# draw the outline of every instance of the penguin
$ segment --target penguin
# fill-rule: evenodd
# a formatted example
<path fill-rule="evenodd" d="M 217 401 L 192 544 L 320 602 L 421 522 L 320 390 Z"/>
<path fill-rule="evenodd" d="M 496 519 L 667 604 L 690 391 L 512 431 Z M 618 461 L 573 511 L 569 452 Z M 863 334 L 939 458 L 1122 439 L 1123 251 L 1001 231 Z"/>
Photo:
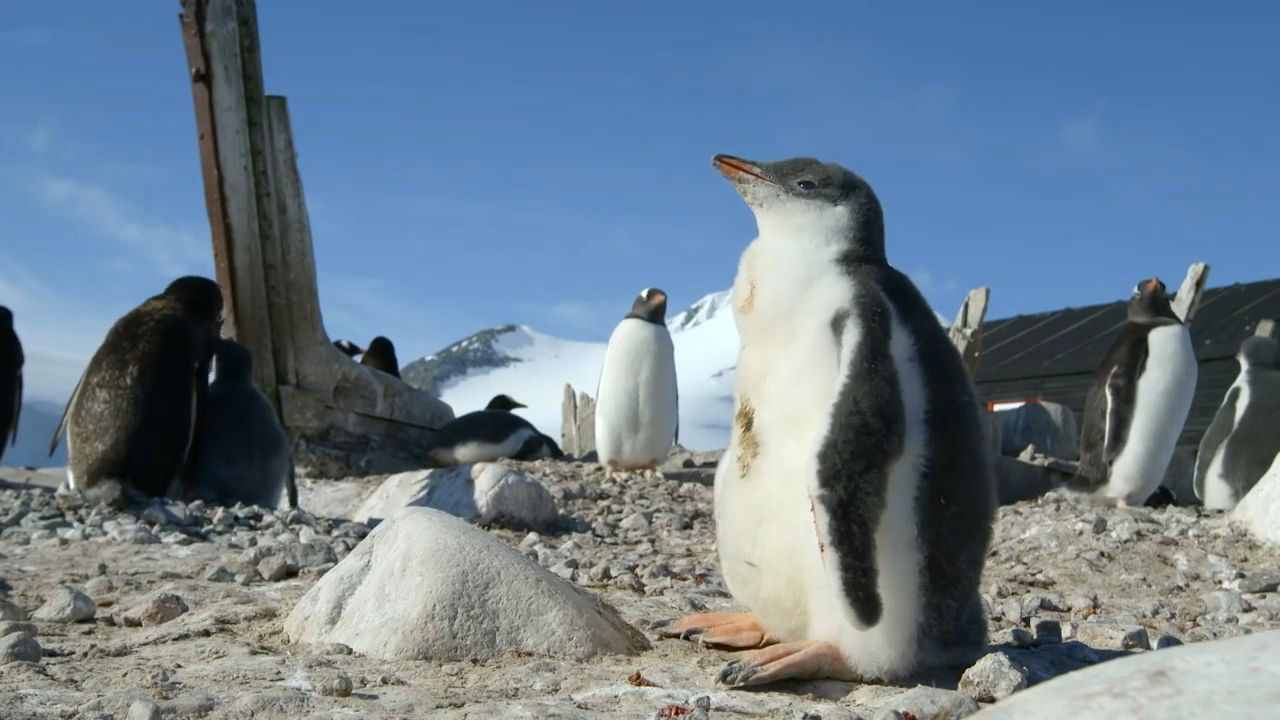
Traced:
<path fill-rule="evenodd" d="M 867 682 L 902 680 L 926 668 L 950 667 L 976 659 L 986 648 L 986 614 L 978 591 L 996 508 L 995 478 L 975 391 L 959 355 L 918 289 L 886 259 L 883 210 L 870 184 L 842 166 L 807 158 L 760 163 L 720 154 L 713 159 L 755 215 L 759 234 L 742 254 L 733 287 L 734 315 L 740 339 L 734 394 L 733 432 L 713 482 L 718 559 L 729 591 L 750 613 L 696 613 L 663 629 L 666 637 L 698 637 L 703 644 L 746 651 L 721 669 L 718 681 L 737 688 L 787 679 L 826 678 Z"/>
<path fill-rule="evenodd" d="M 188 459 L 196 427 L 197 410 L 207 393 L 212 350 L 220 332 L 223 301 L 218 284 L 200 276 L 184 276 L 173 281 L 160 295 L 153 296 L 117 320 L 95 352 L 68 401 L 48 449 L 51 456 L 65 431 L 68 445 L 68 486 L 84 491 L 105 480 L 121 481 L 125 488 L 149 496 L 164 496 L 179 478 Z"/>
<path fill-rule="evenodd" d="M 491 399 L 486 409 L 465 414 L 451 421 L 436 431 L 426 455 L 434 466 L 447 466 L 491 461 L 503 458 L 530 460 L 542 458 L 562 459 L 564 454 L 556 442 L 540 432 L 528 421 L 509 410 L 525 406 L 502 394 Z"/>
<path fill-rule="evenodd" d="M 23 372 L 24 358 L 22 345 L 14 327 L 11 309 L 0 305 L 0 461 L 2 461 L 7 447 L 16 444 L 23 394 Z"/>
<path fill-rule="evenodd" d="M 1124 506 L 1142 506 L 1162 482 L 1191 407 L 1198 376 L 1198 366 L 1188 328 L 1172 310 L 1166 287 L 1158 278 L 1149 278 L 1136 285 L 1127 306 L 1127 321 L 1096 372 L 1087 396 L 1082 428 L 1079 469 L 1070 484 L 1071 489 L 1093 493 L 1098 498 Z"/>
<path fill-rule="evenodd" d="M 215 377 L 201 412 L 201 421 L 182 491 L 185 500 L 200 499 L 230 506 L 239 502 L 275 509 L 279 505 L 283 488 L 291 508 L 297 508 L 297 492 L 289 438 L 269 401 L 252 382 L 252 355 L 244 346 L 232 340 L 224 339 L 217 342 L 214 358 Z"/>
<path fill-rule="evenodd" d="M 349 357 L 353 358 L 364 353 L 364 350 L 349 340 L 333 340 L 333 345 Z"/>
<path fill-rule="evenodd" d="M 364 351 L 361 360 L 361 364 L 386 373 L 398 378 L 401 376 L 394 346 L 390 340 L 383 336 L 377 336 L 372 340 Z"/>
<path fill-rule="evenodd" d="M 505 394 L 498 394 L 493 397 L 486 406 L 484 410 L 509 411 L 520 408 L 526 408 L 527 406 L 517 401 Z"/>
<path fill-rule="evenodd" d="M 597 389 L 595 415 L 595 438 L 599 462 L 609 470 L 652 469 L 663 461 L 678 438 L 678 392 L 672 340 L 665 323 L 668 295 L 660 289 L 646 288 L 637 295 L 629 312 L 616 327 L 609 338 Z"/>
<path fill-rule="evenodd" d="M 1265 473 L 1280 452 L 1280 371 L 1280 349 L 1275 339 L 1267 337 L 1252 337 L 1244 341 L 1237 355 L 1241 371 L 1230 388 L 1200 444 L 1194 474 L 1194 492 L 1207 509 L 1230 510 L 1241 500 Z"/>

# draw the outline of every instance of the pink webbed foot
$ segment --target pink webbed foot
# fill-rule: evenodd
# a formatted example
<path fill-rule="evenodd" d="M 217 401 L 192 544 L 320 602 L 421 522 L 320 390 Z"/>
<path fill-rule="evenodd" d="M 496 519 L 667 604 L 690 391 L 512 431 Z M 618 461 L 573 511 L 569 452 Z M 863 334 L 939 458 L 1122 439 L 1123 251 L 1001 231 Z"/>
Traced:
<path fill-rule="evenodd" d="M 669 637 L 687 640 L 697 640 L 700 644 L 716 648 L 737 649 L 761 648 L 776 643 L 776 638 L 772 638 L 752 613 L 700 613 L 685 616 L 658 633 L 663 637 Z"/>
<path fill-rule="evenodd" d="M 829 642 L 811 641 L 801 641 L 774 645 L 766 648 L 742 653 L 723 668 L 718 677 L 720 683 L 733 687 L 751 687 L 788 679 L 797 680 L 830 679 L 848 681 L 864 680 L 853 671 L 837 648 Z"/>

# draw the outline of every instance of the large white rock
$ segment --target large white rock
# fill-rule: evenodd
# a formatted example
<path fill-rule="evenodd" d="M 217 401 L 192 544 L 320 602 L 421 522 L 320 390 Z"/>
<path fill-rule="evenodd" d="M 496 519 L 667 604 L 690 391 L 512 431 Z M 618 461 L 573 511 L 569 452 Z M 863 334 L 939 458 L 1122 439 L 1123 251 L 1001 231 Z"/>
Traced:
<path fill-rule="evenodd" d="M 1271 544 L 1280 544 L 1280 454 L 1267 472 L 1241 500 L 1232 512 L 1232 520 L 1239 524 L 1260 540 Z"/>
<path fill-rule="evenodd" d="M 556 523 L 558 512 L 554 499 L 545 487 L 521 472 L 501 463 L 478 463 L 402 473 L 388 477 L 376 491 L 368 497 L 352 517 L 353 521 L 362 522 L 389 517 L 402 508 L 412 506 L 433 508 L 472 522 L 493 522 L 524 529 L 544 529 Z"/>
<path fill-rule="evenodd" d="M 1261 717 L 1280 706 L 1280 630 L 1224 640 L 1200 643 L 1139 654 L 1074 672 L 1025 690 L 973 716 L 982 720 L 1022 719 L 1053 720 L 1116 720 L 1120 718 L 1158 718 L 1162 720 Z"/>
<path fill-rule="evenodd" d="M 601 654 L 632 654 L 650 647 L 644 636 L 620 619 L 611 607 L 556 576 L 487 533 L 443 512 L 424 508 L 405 508 L 386 520 L 302 597 L 284 624 L 286 632 L 295 643 L 342 643 L 366 655 L 387 659 L 457 660 L 492 657 L 508 651 L 581 659 Z"/>

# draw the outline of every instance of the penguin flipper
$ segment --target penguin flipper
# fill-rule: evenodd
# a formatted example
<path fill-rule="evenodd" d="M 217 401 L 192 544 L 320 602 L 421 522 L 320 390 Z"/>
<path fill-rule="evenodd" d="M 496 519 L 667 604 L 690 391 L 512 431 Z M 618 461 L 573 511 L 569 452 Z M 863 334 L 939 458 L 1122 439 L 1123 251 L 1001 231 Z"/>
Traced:
<path fill-rule="evenodd" d="M 1198 449 L 1193 484 L 1194 493 L 1198 499 L 1204 501 L 1204 490 L 1208 469 L 1216 453 L 1222 449 L 1233 429 L 1237 403 L 1240 395 L 1240 388 L 1234 385 L 1228 392 L 1203 438 Z"/>
<path fill-rule="evenodd" d="M 16 384 L 14 396 L 13 419 L 10 442 L 11 446 L 16 446 L 16 440 L 18 433 L 22 405 L 23 393 L 23 376 L 20 371 L 16 377 Z M 5 438 L 0 438 L 0 447 L 3 447 Z"/>
<path fill-rule="evenodd" d="M 295 466 L 291 458 L 286 479 L 286 490 L 289 504 L 291 509 L 298 509 L 298 492 L 296 482 L 296 475 Z"/>
<path fill-rule="evenodd" d="M 66 430 L 66 427 L 70 412 L 75 403 L 89 369 L 86 367 L 71 394 L 65 406 L 58 423 L 51 438 L 48 452 L 48 456 L 52 457 L 58 446 L 60 441 Z"/>
<path fill-rule="evenodd" d="M 1128 363 L 1113 367 L 1107 378 L 1105 389 L 1107 401 L 1106 428 L 1104 451 L 1104 458 L 1108 467 L 1118 457 L 1126 442 L 1136 398 L 1137 382 L 1145 367 L 1148 355 L 1146 343 L 1142 343 L 1129 357 Z"/>

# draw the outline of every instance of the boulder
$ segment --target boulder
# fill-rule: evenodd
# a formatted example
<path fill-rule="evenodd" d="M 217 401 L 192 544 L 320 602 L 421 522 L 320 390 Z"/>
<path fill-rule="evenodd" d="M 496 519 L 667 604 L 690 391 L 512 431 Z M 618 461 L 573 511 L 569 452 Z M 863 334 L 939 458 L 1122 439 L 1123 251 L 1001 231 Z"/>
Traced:
<path fill-rule="evenodd" d="M 644 636 L 621 620 L 613 609 L 586 592 L 560 579 L 488 533 L 444 512 L 411 506 L 388 518 L 302 597 L 284 624 L 292 642 L 312 644 L 341 643 L 362 654 L 385 659 L 461 660 L 493 657 L 511 651 L 580 659 L 602 654 L 632 654 L 650 647 Z"/>
<path fill-rule="evenodd" d="M 1280 545 L 1280 456 L 1279 454 L 1267 472 L 1236 506 L 1232 513 L 1232 520 L 1261 541 L 1275 545 Z"/>
<path fill-rule="evenodd" d="M 545 529 L 554 525 L 559 517 L 554 499 L 545 487 L 518 470 L 501 463 L 477 463 L 473 464 L 402 473 L 389 477 L 358 509 L 352 519 L 361 522 L 388 517 L 404 507 L 426 507 L 436 509 L 472 522 L 492 522 L 523 529 Z"/>
<path fill-rule="evenodd" d="M 1036 718 L 1040 720 L 1114 720 L 1118 718 L 1157 717 L 1168 720 L 1214 717 L 1234 718 L 1257 717 L 1267 708 L 1280 706 L 1280 665 L 1273 660 L 1280 654 L 1280 630 L 1223 640 L 1197 643 L 1112 660 L 1099 666 L 1071 673 L 1020 692 L 973 716 L 982 720 Z"/>
<path fill-rule="evenodd" d="M 46 598 L 46 602 L 30 617 L 38 622 L 57 623 L 76 623 L 90 620 L 95 617 L 97 607 L 93 600 L 77 589 L 67 586 L 59 586 Z"/>
<path fill-rule="evenodd" d="M 1001 454 L 1008 457 L 1016 457 L 1029 445 L 1035 445 L 1044 453 L 1050 456 L 1065 459 L 1075 459 L 1079 453 L 1079 430 L 1073 411 L 1064 405 L 1051 402 L 1029 402 L 1013 409 L 1001 411 L 996 414 L 1000 421 Z"/>

